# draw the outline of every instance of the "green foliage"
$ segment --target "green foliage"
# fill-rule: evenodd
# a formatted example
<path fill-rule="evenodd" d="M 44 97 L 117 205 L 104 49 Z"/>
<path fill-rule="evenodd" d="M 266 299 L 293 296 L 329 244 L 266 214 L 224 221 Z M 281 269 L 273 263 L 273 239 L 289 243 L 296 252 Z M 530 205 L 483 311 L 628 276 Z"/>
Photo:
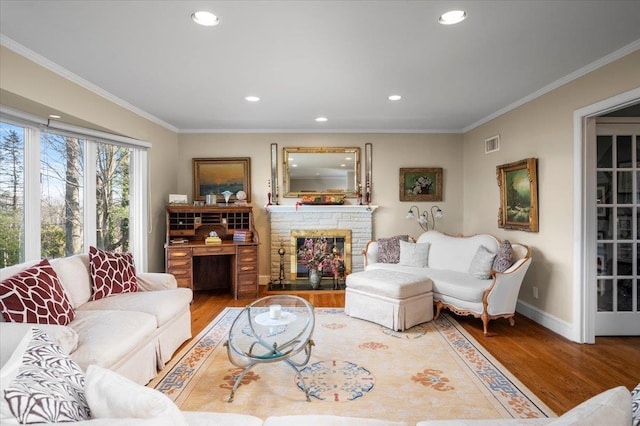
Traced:
<path fill-rule="evenodd" d="M 41 229 L 41 257 L 46 258 L 59 258 L 65 256 L 65 232 L 62 226 L 50 224 L 42 224 Z"/>
<path fill-rule="evenodd" d="M 2 211 L 0 214 L 0 267 L 4 267 L 20 263 L 21 261 L 21 227 L 22 215 L 20 211 Z"/>

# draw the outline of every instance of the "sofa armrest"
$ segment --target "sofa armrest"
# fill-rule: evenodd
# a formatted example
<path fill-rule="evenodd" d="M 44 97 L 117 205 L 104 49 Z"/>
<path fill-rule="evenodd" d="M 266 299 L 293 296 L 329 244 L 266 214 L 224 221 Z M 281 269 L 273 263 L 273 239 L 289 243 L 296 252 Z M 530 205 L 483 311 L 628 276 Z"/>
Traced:
<path fill-rule="evenodd" d="M 493 272 L 494 276 L 494 284 L 486 291 L 487 311 L 489 315 L 514 314 L 520 289 L 526 273 L 531 263 L 531 257 L 525 259 L 521 259 L 504 272 Z"/>
<path fill-rule="evenodd" d="M 137 279 L 138 289 L 141 291 L 153 291 L 170 289 L 174 289 L 178 287 L 177 282 L 175 278 L 172 274 L 164 273 L 137 273 Z"/>
<path fill-rule="evenodd" d="M 364 267 L 366 268 L 368 264 L 378 263 L 378 241 L 372 240 L 366 244 L 365 248 L 362 252 L 363 257 L 364 261 Z"/>

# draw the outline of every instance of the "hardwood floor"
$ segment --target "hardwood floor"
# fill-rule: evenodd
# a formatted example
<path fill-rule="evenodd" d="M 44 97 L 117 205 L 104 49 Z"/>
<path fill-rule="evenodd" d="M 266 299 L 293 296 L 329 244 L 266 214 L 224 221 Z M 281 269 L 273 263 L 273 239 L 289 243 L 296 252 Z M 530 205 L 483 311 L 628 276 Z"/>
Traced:
<path fill-rule="evenodd" d="M 598 337 L 595 345 L 583 345 L 571 342 L 523 316 L 517 314 L 515 327 L 510 327 L 507 320 L 492 320 L 489 325 L 490 337 L 485 337 L 482 332 L 482 324 L 479 319 L 455 316 L 456 320 L 502 364 L 556 413 L 560 415 L 587 399 L 609 388 L 622 385 L 631 390 L 640 382 L 640 337 Z M 227 306 L 244 307 L 253 300 L 233 300 L 231 295 L 196 292 L 192 306 L 192 330 L 194 337 Z M 300 292 L 296 294 L 318 307 L 344 307 L 344 291 L 323 291 L 319 292 Z"/>

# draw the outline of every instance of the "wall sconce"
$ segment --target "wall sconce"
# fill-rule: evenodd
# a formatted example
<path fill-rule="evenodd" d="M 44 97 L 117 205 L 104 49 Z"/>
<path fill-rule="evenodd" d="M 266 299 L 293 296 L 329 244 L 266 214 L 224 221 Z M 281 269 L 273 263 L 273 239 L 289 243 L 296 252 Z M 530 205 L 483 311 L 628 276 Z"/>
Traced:
<path fill-rule="evenodd" d="M 418 207 L 414 205 L 409 210 L 406 216 L 407 219 L 415 219 L 414 208 L 417 213 L 418 217 L 418 223 L 424 231 L 434 230 L 436 223 L 435 219 L 443 217 L 443 211 L 439 207 L 435 205 L 431 207 L 430 211 L 424 210 L 421 214 Z"/>

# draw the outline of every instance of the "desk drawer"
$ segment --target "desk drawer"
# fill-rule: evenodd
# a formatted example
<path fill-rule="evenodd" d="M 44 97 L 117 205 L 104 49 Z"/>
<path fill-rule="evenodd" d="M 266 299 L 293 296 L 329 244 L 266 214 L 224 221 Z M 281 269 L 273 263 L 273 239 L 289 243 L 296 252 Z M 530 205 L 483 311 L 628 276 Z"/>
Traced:
<path fill-rule="evenodd" d="M 191 249 L 187 248 L 181 248 L 179 249 L 168 249 L 167 252 L 167 257 L 170 259 L 178 259 L 191 258 Z"/>
<path fill-rule="evenodd" d="M 187 258 L 169 258 L 167 262 L 167 267 L 169 270 L 180 269 L 190 269 L 191 267 L 191 258 L 190 256 Z"/>
<path fill-rule="evenodd" d="M 258 275 L 255 273 L 239 273 L 237 283 L 237 298 L 253 298 L 258 297 Z"/>
<path fill-rule="evenodd" d="M 183 278 L 185 277 L 180 278 L 176 277 L 176 282 L 177 280 L 178 287 L 185 288 L 192 288 L 191 279 L 191 277 L 189 277 Z"/>
<path fill-rule="evenodd" d="M 176 279 L 181 278 L 191 278 L 191 269 L 189 268 L 170 268 L 169 267 L 168 272 L 176 277 Z"/>
<path fill-rule="evenodd" d="M 253 264 L 238 264 L 237 269 L 239 274 L 246 273 L 255 273 L 257 270 L 257 266 L 254 262 Z"/>
<path fill-rule="evenodd" d="M 200 247 L 193 247 L 192 252 L 193 250 L 193 256 L 203 256 L 219 254 L 235 254 L 235 247 L 231 245 L 210 245 L 212 246 Z"/>

